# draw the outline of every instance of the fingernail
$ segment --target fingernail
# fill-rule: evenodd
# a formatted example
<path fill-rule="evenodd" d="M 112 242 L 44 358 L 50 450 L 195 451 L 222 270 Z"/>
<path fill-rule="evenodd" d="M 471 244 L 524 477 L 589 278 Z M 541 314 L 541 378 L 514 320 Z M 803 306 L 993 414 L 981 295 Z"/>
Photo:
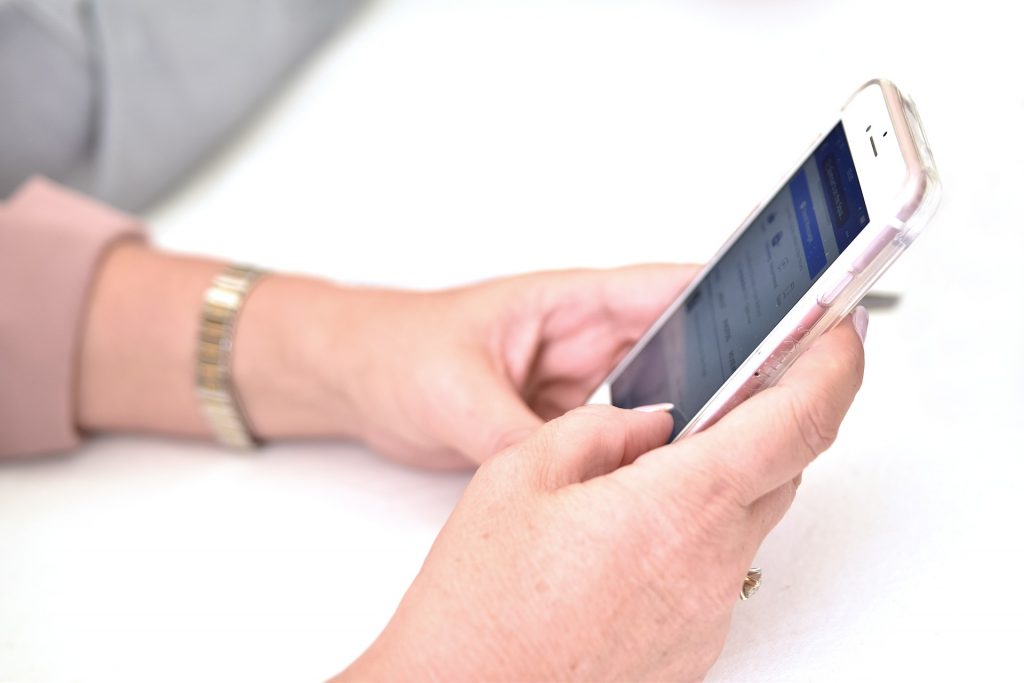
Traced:
<path fill-rule="evenodd" d="M 857 306 L 853 312 L 852 317 L 852 321 L 856 331 L 863 345 L 866 338 L 869 321 L 869 315 L 867 309 L 863 306 Z"/>
<path fill-rule="evenodd" d="M 639 406 L 632 409 L 636 411 L 649 413 L 664 412 L 671 412 L 675 407 L 673 403 L 665 402 L 661 403 Z"/>

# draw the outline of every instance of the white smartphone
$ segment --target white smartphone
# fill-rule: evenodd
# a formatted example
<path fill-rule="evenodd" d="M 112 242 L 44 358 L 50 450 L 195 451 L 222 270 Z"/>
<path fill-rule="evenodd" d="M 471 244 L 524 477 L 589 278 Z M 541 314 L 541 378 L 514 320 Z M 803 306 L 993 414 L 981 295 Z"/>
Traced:
<path fill-rule="evenodd" d="M 859 89 L 811 147 L 811 151 L 748 218 L 597 389 L 588 403 L 609 403 L 624 408 L 663 403 L 673 404 L 673 440 L 707 427 L 747 397 L 774 383 L 811 342 L 843 319 L 914 238 L 938 206 L 939 182 L 914 104 L 889 81 L 874 80 Z"/>

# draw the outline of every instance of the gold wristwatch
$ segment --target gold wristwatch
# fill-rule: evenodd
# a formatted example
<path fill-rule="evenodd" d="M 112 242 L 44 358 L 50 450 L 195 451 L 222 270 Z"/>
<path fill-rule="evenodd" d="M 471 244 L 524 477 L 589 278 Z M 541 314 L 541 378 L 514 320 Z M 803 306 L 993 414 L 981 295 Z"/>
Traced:
<path fill-rule="evenodd" d="M 196 368 L 196 387 L 201 409 L 219 442 L 233 448 L 252 448 L 258 443 L 251 430 L 232 377 L 231 364 L 235 325 L 240 311 L 252 287 L 266 272 L 245 266 L 229 266 L 216 276 L 204 295 L 201 319 Z"/>

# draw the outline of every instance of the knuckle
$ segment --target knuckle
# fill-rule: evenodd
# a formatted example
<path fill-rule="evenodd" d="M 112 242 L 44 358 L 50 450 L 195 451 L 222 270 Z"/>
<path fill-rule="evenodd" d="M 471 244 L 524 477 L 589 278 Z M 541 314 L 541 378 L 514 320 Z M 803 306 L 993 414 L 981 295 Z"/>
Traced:
<path fill-rule="evenodd" d="M 724 461 L 718 461 L 713 467 L 693 468 L 690 473 L 691 489 L 696 500 L 695 506 L 702 512 L 697 517 L 719 521 L 731 518 L 744 507 L 750 486 L 747 474 L 740 469 L 726 465 Z M 691 514 L 694 504 L 681 506 L 687 514 Z"/>
<path fill-rule="evenodd" d="M 565 414 L 566 418 L 572 420 L 580 420 L 591 421 L 606 420 L 610 418 L 616 409 L 610 406 L 591 404 L 577 407 L 569 411 Z"/>
<path fill-rule="evenodd" d="M 487 455 L 491 455 L 498 454 L 515 446 L 526 440 L 536 431 L 532 427 L 519 426 L 496 431 L 488 440 Z"/>
<path fill-rule="evenodd" d="M 702 491 L 707 502 L 706 506 L 712 510 L 738 508 L 742 507 L 748 496 L 750 485 L 747 475 L 741 470 L 735 467 L 720 466 L 706 476 Z"/>
<path fill-rule="evenodd" d="M 482 487 L 494 495 L 498 492 L 506 493 L 532 490 L 541 484 L 547 464 L 542 456 L 544 452 L 544 441 L 508 447 L 480 465 L 470 484 Z"/>
<path fill-rule="evenodd" d="M 789 399 L 785 404 L 789 412 L 789 418 L 792 428 L 805 451 L 806 461 L 809 462 L 832 445 L 838 435 L 838 420 L 827 396 L 803 396 L 791 391 Z"/>
<path fill-rule="evenodd" d="M 779 490 L 779 498 L 776 510 L 775 523 L 773 526 L 779 522 L 791 507 L 796 497 L 798 484 L 794 479 L 782 485 Z"/>
<path fill-rule="evenodd" d="M 477 471 L 477 477 L 489 480 L 501 481 L 509 479 L 514 470 L 515 451 L 508 449 L 498 453 L 481 464 Z"/>
<path fill-rule="evenodd" d="M 615 435 L 620 434 L 619 424 L 616 419 L 617 409 L 610 406 L 598 405 L 586 405 L 571 410 L 562 418 L 557 419 L 553 422 L 554 428 L 553 433 L 562 439 L 566 439 L 578 443 L 591 443 L 595 446 L 608 440 L 616 438 Z"/>
<path fill-rule="evenodd" d="M 753 522 L 757 526 L 761 539 L 779 524 L 793 504 L 796 494 L 796 485 L 792 482 L 787 482 L 761 499 L 752 509 Z"/>
<path fill-rule="evenodd" d="M 545 430 L 549 436 L 558 440 L 568 439 L 575 441 L 579 435 L 589 433 L 605 421 L 597 410 L 593 410 L 599 406 L 583 406 L 572 410 L 561 417 L 551 421 L 549 429 Z"/>
<path fill-rule="evenodd" d="M 798 484 L 794 481 L 789 481 L 780 488 L 779 499 L 777 505 L 772 526 L 773 527 L 779 523 L 792 506 L 795 500 L 797 494 Z"/>
<path fill-rule="evenodd" d="M 756 489 L 758 475 L 751 469 L 740 464 L 742 458 L 738 459 L 726 450 L 739 447 L 729 442 L 719 444 L 706 432 L 693 435 L 689 439 L 689 445 L 699 452 L 713 453 L 715 457 L 693 457 L 685 463 L 686 490 L 698 500 L 701 507 L 719 511 L 726 515 L 743 508 L 755 497 L 753 493 Z"/>

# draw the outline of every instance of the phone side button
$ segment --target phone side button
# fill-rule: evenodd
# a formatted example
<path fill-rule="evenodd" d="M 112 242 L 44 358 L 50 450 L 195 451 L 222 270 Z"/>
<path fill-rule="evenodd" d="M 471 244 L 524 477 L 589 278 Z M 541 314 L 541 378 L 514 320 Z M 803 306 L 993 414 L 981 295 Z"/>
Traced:
<path fill-rule="evenodd" d="M 845 272 L 832 287 L 827 290 L 825 294 L 820 295 L 817 302 L 822 306 L 827 307 L 832 305 L 843 291 L 848 287 L 855 277 L 853 273 Z"/>

